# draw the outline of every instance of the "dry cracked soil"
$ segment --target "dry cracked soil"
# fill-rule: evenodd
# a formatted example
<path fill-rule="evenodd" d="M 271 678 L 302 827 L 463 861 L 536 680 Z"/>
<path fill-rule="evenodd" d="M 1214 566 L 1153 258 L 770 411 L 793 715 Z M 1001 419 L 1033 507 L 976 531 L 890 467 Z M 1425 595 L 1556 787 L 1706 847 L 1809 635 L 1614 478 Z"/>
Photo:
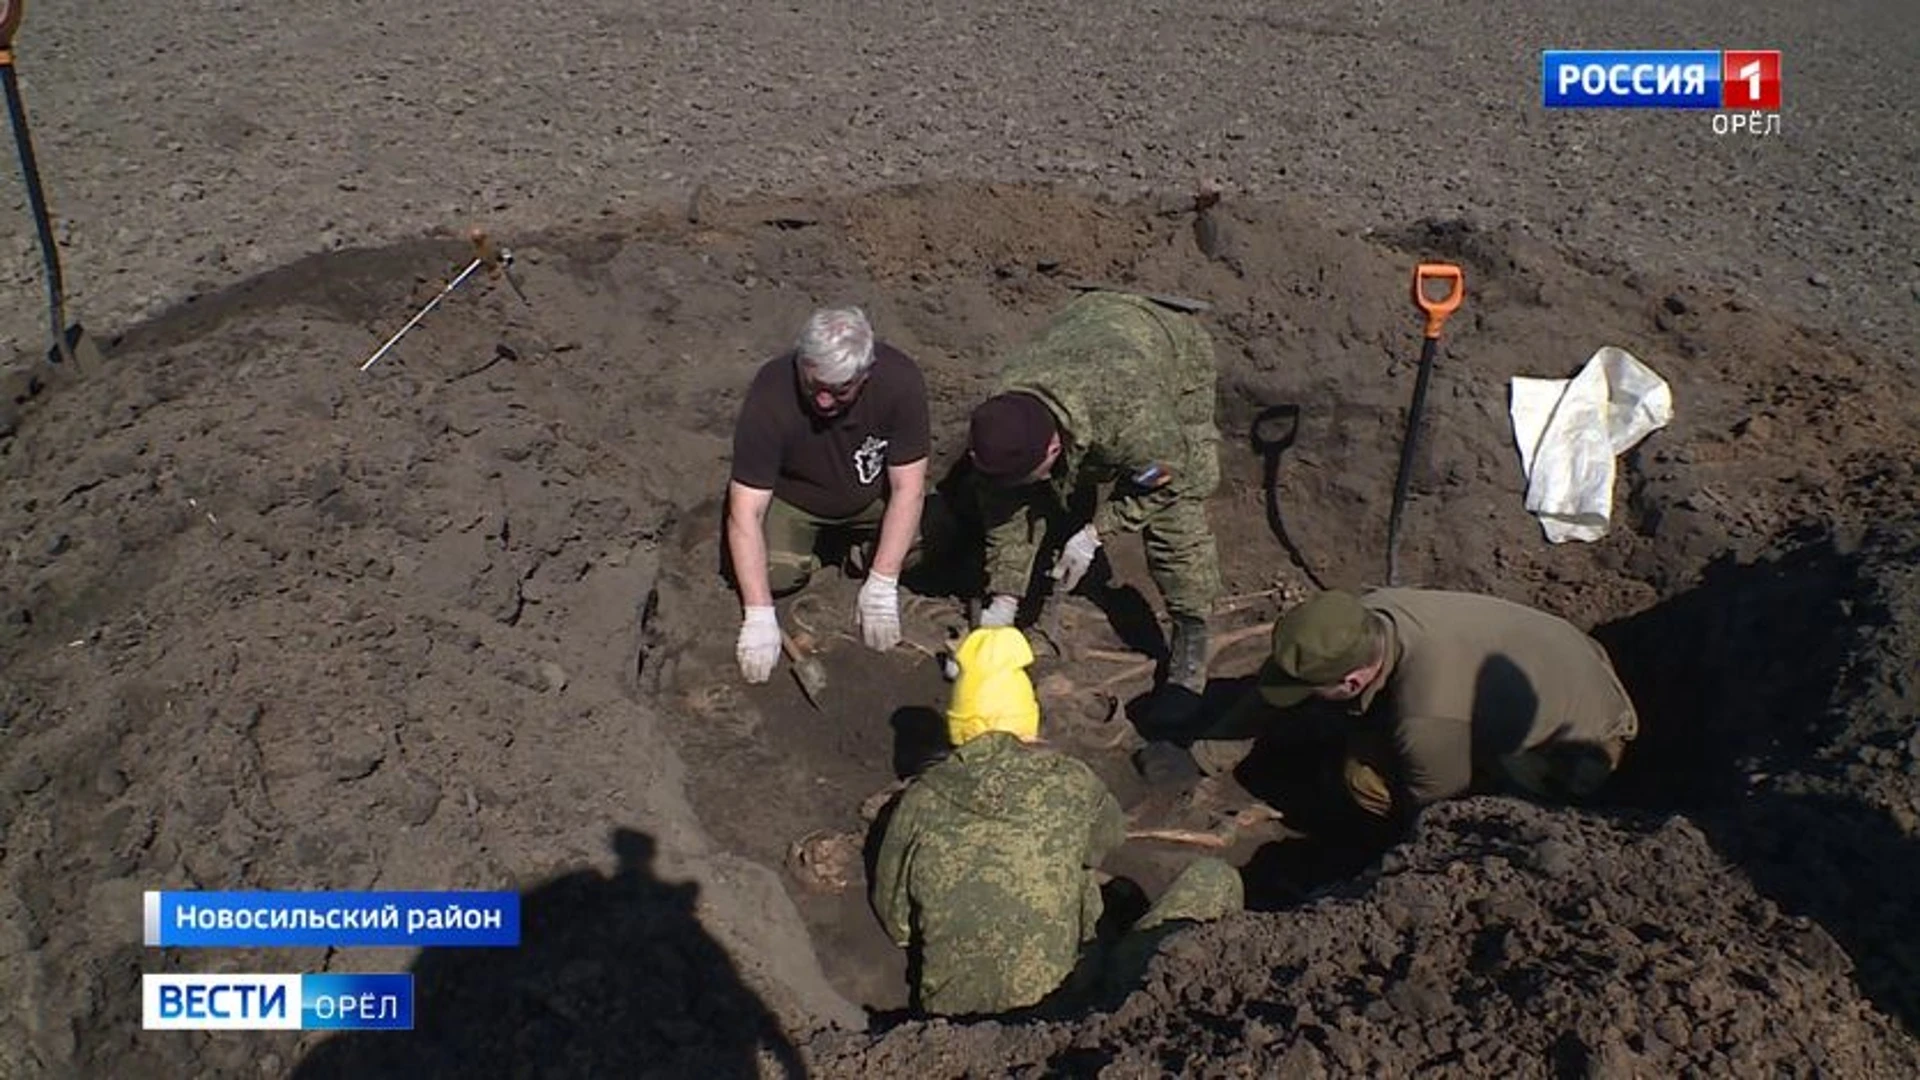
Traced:
<path fill-rule="evenodd" d="M 34 8 L 19 51 L 77 301 L 107 358 L 84 371 L 42 361 L 31 247 L 20 247 L 0 437 L 0 963 L 0 1076 L 1866 1076 L 1920 1075 L 1920 730 L 1920 403 L 1912 392 L 1916 233 L 1913 117 L 1866 88 L 1873 63 L 1911 59 L 1915 28 L 1891 3 L 1850 8 L 1622 5 L 1603 28 L 1516 4 L 1169 8 L 589 5 L 281 12 L 244 2 L 190 5 L 169 16 Z M 1073 1017 L 961 1024 L 904 1017 L 904 963 L 867 911 L 857 850 L 874 797 L 920 761 L 945 689 L 935 657 L 964 612 L 936 587 L 907 605 L 907 646 L 877 657 L 849 637 L 854 582 L 830 572 L 787 612 L 829 667 L 830 693 L 815 710 L 788 679 L 742 687 L 730 668 L 737 607 L 716 575 L 717 516 L 734 412 L 749 375 L 819 303 L 854 301 L 927 370 L 942 472 L 999 354 L 1090 281 L 1205 299 L 1218 348 L 1223 484 L 1211 507 L 1228 577 L 1215 681 L 1231 693 L 1259 663 L 1258 627 L 1306 589 L 1381 582 L 1386 511 L 1419 341 L 1407 270 L 1423 258 L 1464 266 L 1470 295 L 1443 340 L 1400 558 L 1407 580 L 1532 602 L 1594 631 L 1642 707 L 1646 733 L 1604 797 L 1575 809 L 1483 796 L 1437 807 L 1376 848 L 1340 849 L 1296 819 L 1247 831 L 1227 851 L 1248 882 L 1250 911 L 1173 937 L 1131 995 Z M 142 949 L 139 895 L 151 888 L 508 888 L 523 893 L 525 945 L 512 951 Z M 1602 344 L 1624 347 L 1670 380 L 1676 418 L 1621 460 L 1612 532 L 1594 544 L 1548 545 L 1528 512 L 1506 405 L 1511 376 L 1569 376 Z M 1050 606 L 1035 672 L 1055 742 L 1090 761 L 1138 816 L 1194 817 L 1141 787 L 1127 760 L 1160 629 L 1137 544 L 1119 541 L 1100 587 Z M 1542 45 L 1720 43 L 1789 49 L 1787 134 L 1734 146 L 1676 116 L 1547 116 L 1530 105 Z M 410 1034 L 142 1032 L 142 972 L 413 971 L 420 1012 Z M 452 228 L 479 221 L 512 246 L 528 302 L 484 275 L 461 289 L 370 371 L 358 365 L 468 257 Z M 1317 743 L 1278 743 L 1224 797 L 1287 802 Z M 1150 895 L 1195 849 L 1139 840 L 1108 867 Z M 1227 191 L 1203 221 L 1188 207 L 1200 177 Z"/>

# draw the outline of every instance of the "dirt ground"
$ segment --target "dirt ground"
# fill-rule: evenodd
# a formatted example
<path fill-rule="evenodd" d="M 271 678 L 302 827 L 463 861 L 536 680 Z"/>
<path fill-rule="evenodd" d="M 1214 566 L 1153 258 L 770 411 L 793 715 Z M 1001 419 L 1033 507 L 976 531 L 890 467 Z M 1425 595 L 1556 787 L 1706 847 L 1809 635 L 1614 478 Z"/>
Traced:
<path fill-rule="evenodd" d="M 1735 291 L 1568 255 L 1524 231 L 1427 220 L 1366 234 L 1327 226 L 1310 204 L 1227 199 L 1201 242 L 1178 197 L 1124 202 L 1046 186 L 952 183 L 812 200 L 711 200 L 582 228 L 511 236 L 531 306 L 497 282 L 459 293 L 369 373 L 358 363 L 465 259 L 455 238 L 320 255 L 198 299 L 125 333 L 97 372 L 16 367 L 0 442 L 0 511 L 10 547 L 0 590 L 0 980 L 21 1000 L 0 1031 L 0 1075 L 1161 1075 L 1912 1075 L 1920 1066 L 1920 956 L 1908 943 L 1920 805 L 1917 407 L 1893 355 L 1782 319 Z M 1256 911 L 1175 938 L 1133 998 L 1080 1020 L 1015 1026 L 901 1022 L 903 964 L 866 909 L 859 866 L 796 868 L 796 841 L 862 830 L 861 805 L 914 763 L 945 690 L 932 656 L 964 616 L 950 596 L 915 600 L 902 649 L 877 657 L 849 638 L 854 583 L 829 572 L 790 615 L 829 665 L 832 696 L 816 711 L 786 677 L 744 688 L 731 668 L 737 606 L 715 575 L 717 512 L 734 412 L 749 374 L 819 303 L 852 300 L 927 370 L 941 470 L 1001 352 L 1091 280 L 1198 297 L 1214 305 L 1225 481 L 1212 507 L 1233 598 L 1220 628 L 1257 627 L 1304 589 L 1380 582 L 1387 503 L 1419 336 L 1406 282 L 1413 261 L 1437 256 L 1467 268 L 1469 302 L 1449 326 L 1401 552 L 1410 583 L 1487 591 L 1561 612 L 1606 640 L 1645 713 L 1647 736 L 1606 801 L 1574 811 L 1482 798 L 1434 809 L 1384 858 L 1310 863 L 1282 826 L 1235 845 Z M 520 888 L 528 944 L 514 953 L 139 950 L 139 891 L 151 888 Z M 1623 460 L 1613 533 L 1592 545 L 1549 546 L 1528 514 L 1505 404 L 1511 375 L 1567 376 L 1604 344 L 1626 347 L 1673 383 L 1676 420 Z M 1116 541 L 1105 609 L 1072 597 L 1035 630 L 1050 731 L 1148 813 L 1125 758 L 1156 632 L 1137 543 Z M 137 1013 L 142 970 L 401 970 L 418 975 L 420 1029 L 409 1035 L 141 1033 Z M 1151 891 L 1193 850 L 1137 843 L 1113 865 Z M 1258 636 L 1222 651 L 1214 671 L 1226 693 L 1259 662 Z"/>
<path fill-rule="evenodd" d="M 1911 57 L 1920 53 L 1920 27 L 1905 0 L 1618 0 L 1601 7 L 1480 0 L 1476 4 L 1218 0 L 1195 6 L 942 0 L 928 7 L 867 0 L 818 5 L 730 0 L 593 0 L 505 5 L 483 0 L 439 0 L 430 7 L 223 0 L 171 4 L 163 20 L 138 3 L 35 0 L 19 33 L 18 66 L 55 212 L 77 319 L 109 333 L 311 254 L 401 242 L 478 217 L 515 234 L 651 211 L 706 185 L 724 197 L 865 192 L 923 179 L 1060 183 L 1129 198 L 1213 176 L 1249 199 L 1310 199 L 1316 217 L 1345 229 L 1393 229 L 1427 214 L 1513 223 L 1544 242 L 1741 291 L 1799 321 L 1904 352 L 1920 337 L 1920 220 Z M 1542 48 L 1768 48 L 1784 52 L 1782 134 L 1720 138 L 1699 112 L 1540 109 Z M 36 252 L 12 169 L 0 172 L 0 277 L 20 298 L 0 311 L 0 355 L 44 346 Z"/>

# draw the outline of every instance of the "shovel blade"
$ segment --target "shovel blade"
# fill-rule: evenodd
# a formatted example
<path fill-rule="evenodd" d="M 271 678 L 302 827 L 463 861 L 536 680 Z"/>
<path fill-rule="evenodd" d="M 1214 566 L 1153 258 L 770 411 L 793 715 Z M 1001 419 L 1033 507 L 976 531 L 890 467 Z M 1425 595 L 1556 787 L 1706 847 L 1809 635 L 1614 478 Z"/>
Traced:
<path fill-rule="evenodd" d="M 808 702 L 817 710 L 823 708 L 823 700 L 828 684 L 827 674 L 821 662 L 815 657 L 805 656 L 794 659 L 791 666 L 795 679 Z"/>
<path fill-rule="evenodd" d="M 57 343 L 49 348 L 47 357 L 48 363 L 61 364 L 70 356 L 76 367 L 83 369 L 97 368 L 104 360 L 103 354 L 96 340 L 91 337 L 79 323 L 68 326 L 64 334 L 66 348 L 63 352 Z"/>

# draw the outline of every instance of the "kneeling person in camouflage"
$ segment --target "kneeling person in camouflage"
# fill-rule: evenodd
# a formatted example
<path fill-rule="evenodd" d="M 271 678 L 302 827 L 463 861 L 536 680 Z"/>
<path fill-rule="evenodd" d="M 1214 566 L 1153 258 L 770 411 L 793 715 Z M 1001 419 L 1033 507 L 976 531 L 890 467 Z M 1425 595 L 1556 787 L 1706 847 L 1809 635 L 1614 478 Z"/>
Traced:
<path fill-rule="evenodd" d="M 1125 839 L 1125 820 L 1112 794 L 1082 761 L 1038 745 L 1038 704 L 1025 668 L 1033 662 L 1032 649 L 1019 629 L 1004 627 L 975 630 L 955 655 L 960 669 L 946 720 L 953 751 L 907 786 L 885 826 L 873 877 L 872 904 L 893 941 L 918 953 L 911 995 L 914 1010 L 951 1016 L 1003 1013 L 1097 986 L 1102 975 L 1094 943 L 1104 903 L 1094 869 Z M 1243 906 L 1238 872 L 1216 859 L 1201 859 L 1190 865 L 1120 944 L 1115 959 L 1137 967 L 1159 938 L 1185 922 L 1217 919 Z"/>
<path fill-rule="evenodd" d="M 1215 363 L 1211 338 L 1196 320 L 1143 297 L 1098 291 L 1075 300 L 1005 363 L 998 393 L 974 410 L 970 423 L 969 460 L 986 482 L 980 485 L 990 599 L 980 624 L 1010 626 L 1027 591 L 1049 511 L 1097 502 L 1091 518 L 1067 539 L 1052 574 L 1066 592 L 1078 586 L 1106 538 L 1119 533 L 1141 532 L 1149 569 L 1174 623 L 1167 683 L 1200 694 L 1206 682 L 1207 621 L 1220 589 L 1218 554 L 1204 504 L 1219 482 Z"/>

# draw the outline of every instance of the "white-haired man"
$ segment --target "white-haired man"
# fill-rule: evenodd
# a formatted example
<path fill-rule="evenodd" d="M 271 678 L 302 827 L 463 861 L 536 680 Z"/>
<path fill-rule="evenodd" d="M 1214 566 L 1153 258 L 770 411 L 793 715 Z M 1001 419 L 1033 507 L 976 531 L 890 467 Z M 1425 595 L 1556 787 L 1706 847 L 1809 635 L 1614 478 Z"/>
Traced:
<path fill-rule="evenodd" d="M 729 568 L 744 610 L 735 656 L 748 682 L 766 682 L 781 652 L 781 635 L 773 598 L 799 590 L 820 567 L 823 540 L 853 550 L 872 543 L 855 615 L 868 647 L 890 650 L 900 639 L 898 580 L 919 531 L 931 441 L 923 373 L 907 355 L 876 339 L 866 316 L 858 307 L 816 310 L 792 349 L 762 366 L 749 388 L 736 425 L 725 534 Z"/>

